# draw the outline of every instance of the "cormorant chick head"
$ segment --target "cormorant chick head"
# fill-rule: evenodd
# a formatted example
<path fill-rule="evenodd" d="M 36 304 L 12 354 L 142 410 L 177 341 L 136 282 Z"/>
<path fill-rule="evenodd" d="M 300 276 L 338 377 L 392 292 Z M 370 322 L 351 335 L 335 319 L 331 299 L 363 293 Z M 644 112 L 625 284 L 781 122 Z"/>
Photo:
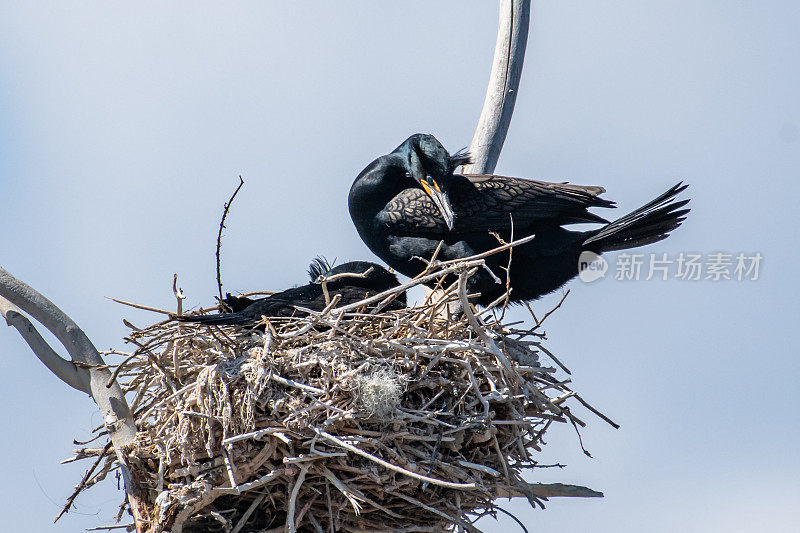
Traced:
<path fill-rule="evenodd" d="M 364 261 L 350 261 L 334 267 L 325 272 L 321 272 L 313 282 L 318 283 L 324 278 L 330 278 L 338 274 L 354 274 L 363 275 L 363 277 L 347 276 L 331 281 L 328 285 L 329 290 L 337 290 L 345 286 L 358 287 L 377 293 L 385 291 L 401 285 L 396 275 L 390 272 L 384 267 L 375 263 Z M 402 308 L 407 306 L 406 295 L 403 291 L 388 308 Z M 326 261 L 322 261 L 316 257 L 309 270 L 309 274 L 319 272 L 319 269 L 329 265 Z"/>
<path fill-rule="evenodd" d="M 408 138 L 399 148 L 407 158 L 407 175 L 415 180 L 437 206 L 449 229 L 453 229 L 454 215 L 447 194 L 454 169 L 459 164 L 463 164 L 464 158 L 462 154 L 452 158 L 445 148 L 434 136 L 427 134 L 415 134 Z"/>
<path fill-rule="evenodd" d="M 397 277 L 382 266 L 371 262 L 363 261 L 355 261 L 347 262 L 331 268 L 323 273 L 319 269 L 322 265 L 320 258 L 316 258 L 310 267 L 309 272 L 315 271 L 320 273 L 313 281 L 318 284 L 323 278 L 329 278 L 339 274 L 355 274 L 364 277 L 346 276 L 338 279 L 331 282 L 330 287 L 335 287 L 342 285 L 362 286 L 370 288 L 380 289 L 380 292 L 384 291 L 399 285 Z"/>

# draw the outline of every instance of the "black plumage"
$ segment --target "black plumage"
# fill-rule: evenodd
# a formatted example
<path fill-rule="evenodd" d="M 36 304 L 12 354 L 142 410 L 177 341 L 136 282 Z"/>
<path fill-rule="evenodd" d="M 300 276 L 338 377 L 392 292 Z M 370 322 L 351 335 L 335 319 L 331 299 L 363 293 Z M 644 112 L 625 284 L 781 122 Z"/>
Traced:
<path fill-rule="evenodd" d="M 415 134 L 391 153 L 377 158 L 358 175 L 349 192 L 349 210 L 360 237 L 376 255 L 402 274 L 413 277 L 427 266 L 416 257 L 430 258 L 440 241 L 444 242 L 438 258 L 444 260 L 463 258 L 499 247 L 498 236 L 506 242 L 516 239 L 535 234 L 533 241 L 513 248 L 510 275 L 511 302 L 532 300 L 557 289 L 579 273 L 579 258 L 582 251 L 602 252 L 640 246 L 661 240 L 681 224 L 689 210 L 683 208 L 689 201 L 674 199 L 686 186 L 679 183 L 651 202 L 612 223 L 587 210 L 594 207 L 614 208 L 614 202 L 601 198 L 603 187 L 574 185 L 491 175 L 463 175 L 453 173 L 456 167 L 467 162 L 468 155 L 461 153 L 451 156 L 433 135 Z M 470 292 L 480 292 L 477 303 L 487 305 L 503 295 L 506 286 L 484 271 L 480 271 L 470 279 Z M 509 251 L 486 257 L 486 265 L 505 283 Z M 604 223 L 602 228 L 586 231 L 569 231 L 561 226 L 576 223 Z"/>
<path fill-rule="evenodd" d="M 326 285 L 330 298 L 337 294 L 341 296 L 338 306 L 351 304 L 398 286 L 399 282 L 396 276 L 378 264 L 362 261 L 353 261 L 331 268 L 324 259 L 315 259 L 309 268 L 311 283 L 282 291 L 263 298 L 253 299 L 228 295 L 224 302 L 234 311 L 227 313 L 221 313 L 206 315 L 189 315 L 177 317 L 180 321 L 214 325 L 231 325 L 252 326 L 261 321 L 263 316 L 270 317 L 282 317 L 303 316 L 307 314 L 297 309 L 299 307 L 319 311 L 325 308 L 326 302 L 322 284 L 317 282 L 321 276 L 330 277 L 343 273 L 362 274 L 369 272 L 363 277 L 344 277 L 328 281 Z M 406 304 L 406 295 L 403 291 L 386 307 L 390 309 L 404 308 Z"/>

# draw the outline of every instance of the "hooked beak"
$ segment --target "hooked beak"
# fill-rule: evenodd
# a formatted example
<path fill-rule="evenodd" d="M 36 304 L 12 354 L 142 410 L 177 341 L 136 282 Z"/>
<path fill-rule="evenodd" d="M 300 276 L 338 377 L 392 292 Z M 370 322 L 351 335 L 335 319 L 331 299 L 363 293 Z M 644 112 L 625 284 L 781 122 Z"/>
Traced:
<path fill-rule="evenodd" d="M 441 189 L 435 180 L 429 175 L 426 180 L 421 180 L 420 183 L 423 189 L 435 203 L 439 210 L 447 225 L 448 230 L 452 230 L 454 225 L 454 215 L 449 200 L 446 195 Z"/>

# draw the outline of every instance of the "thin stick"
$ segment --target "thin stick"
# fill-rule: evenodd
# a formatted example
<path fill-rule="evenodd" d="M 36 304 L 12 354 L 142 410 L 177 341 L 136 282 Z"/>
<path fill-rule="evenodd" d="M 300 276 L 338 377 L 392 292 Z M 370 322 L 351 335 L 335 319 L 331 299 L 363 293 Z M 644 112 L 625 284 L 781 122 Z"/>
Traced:
<path fill-rule="evenodd" d="M 248 508 L 242 515 L 242 516 L 236 525 L 230 533 L 239 533 L 246 523 L 252 514 L 261 503 L 265 499 L 266 495 L 262 494 L 254 500 Z"/>
<path fill-rule="evenodd" d="M 217 488 L 213 490 L 219 494 L 232 495 L 238 495 L 244 492 L 258 488 L 266 484 L 280 476 L 287 473 L 287 469 L 283 468 L 279 468 L 251 482 L 239 484 L 235 487 L 227 488 Z"/>
<path fill-rule="evenodd" d="M 65 505 L 59 514 L 55 518 L 54 523 L 58 521 L 64 514 L 68 512 L 77 497 L 85 487 L 92 474 L 105 457 L 112 445 L 110 440 L 105 446 L 102 452 L 93 464 L 84 475 L 80 483 L 76 487 L 74 491 L 68 499 Z"/>
<path fill-rule="evenodd" d="M 118 364 L 116 368 L 106 383 L 106 387 L 108 388 L 112 387 L 117 378 L 119 374 L 127 363 L 141 355 L 137 350 L 131 355 Z"/>
<path fill-rule="evenodd" d="M 161 309 L 148 306 L 141 305 L 110 297 L 105 297 L 117 303 L 121 304 L 135 308 L 159 313 L 167 315 L 171 317 L 176 315 L 172 312 Z"/>
<path fill-rule="evenodd" d="M 377 294 L 369 298 L 338 308 L 333 309 L 331 313 L 335 314 L 347 312 L 380 301 L 389 296 L 403 292 L 410 288 L 444 276 L 447 274 L 477 266 L 485 266 L 483 258 L 502 252 L 512 247 L 522 245 L 533 240 L 537 235 L 533 234 L 482 253 L 462 259 L 457 259 L 436 263 L 408 282 L 392 289 Z M 429 273 L 434 267 L 440 267 L 439 271 Z"/>
<path fill-rule="evenodd" d="M 516 241 L 513 241 L 493 249 L 467 258 L 449 260 L 437 264 L 440 266 L 444 266 L 469 261 L 473 261 L 481 259 L 506 250 L 513 247 L 525 244 L 533 240 L 537 235 L 533 234 L 522 238 Z"/>
<path fill-rule="evenodd" d="M 587 402 L 578 394 L 574 394 L 574 397 L 585 407 L 616 429 L 620 429 L 620 425 L 616 423 L 592 406 Z"/>
<path fill-rule="evenodd" d="M 290 379 L 285 378 L 273 373 L 268 377 L 272 380 L 283 385 L 296 388 L 304 391 L 309 393 L 318 394 L 323 394 L 326 392 L 324 390 L 301 383 L 295 381 Z"/>
<path fill-rule="evenodd" d="M 410 471 L 387 462 L 345 442 L 326 432 L 311 426 L 311 429 L 324 438 L 348 450 L 396 472 L 433 484 L 444 487 L 456 489 L 475 489 L 476 483 L 457 483 L 449 482 L 430 477 Z"/>
<path fill-rule="evenodd" d="M 479 530 L 470 524 L 459 518 L 450 516 L 445 513 L 425 504 L 414 498 L 399 492 L 387 491 L 387 493 L 400 498 L 420 507 L 430 512 L 438 515 L 444 518 L 453 524 L 457 524 L 471 533 L 479 533 Z"/>
<path fill-rule="evenodd" d="M 513 374 L 513 368 L 510 362 L 493 340 L 488 335 L 480 325 L 471 308 L 467 299 L 466 286 L 466 281 L 471 274 L 464 269 L 459 276 L 458 284 L 458 290 L 464 313 L 470 325 L 477 335 L 486 345 L 490 349 L 491 353 L 497 357 L 505 368 Z"/>
<path fill-rule="evenodd" d="M 286 529 L 287 533 L 296 533 L 295 518 L 296 501 L 301 487 L 305 479 L 306 474 L 308 470 L 308 466 L 304 465 L 300 465 L 300 472 L 296 481 L 291 491 L 287 514 Z"/>
<path fill-rule="evenodd" d="M 567 289 L 560 300 L 557 305 L 547 312 L 541 320 L 537 320 L 536 326 L 533 329 L 537 328 L 554 312 L 559 309 L 570 292 L 570 289 Z"/>
<path fill-rule="evenodd" d="M 221 276 L 221 243 L 223 230 L 225 227 L 225 221 L 233 201 L 236 196 L 242 187 L 244 182 L 241 176 L 239 176 L 240 182 L 228 202 L 224 204 L 224 211 L 219 225 L 219 229 L 216 246 L 216 275 L 219 293 L 219 298 L 221 302 L 223 298 Z"/>

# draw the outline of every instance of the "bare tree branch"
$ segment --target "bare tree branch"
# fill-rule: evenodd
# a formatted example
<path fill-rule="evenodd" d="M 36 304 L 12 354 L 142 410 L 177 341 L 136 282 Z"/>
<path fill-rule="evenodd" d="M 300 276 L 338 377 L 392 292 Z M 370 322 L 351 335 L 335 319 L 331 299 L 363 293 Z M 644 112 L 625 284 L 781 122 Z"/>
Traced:
<path fill-rule="evenodd" d="M 530 0 L 500 0 L 500 9 L 498 33 L 492 68 L 484 105 L 470 149 L 473 164 L 465 166 L 464 173 L 489 173 L 493 172 L 499 158 L 511 120 L 523 65 L 530 17 Z"/>
<path fill-rule="evenodd" d="M 115 383 L 110 388 L 105 386 L 111 374 L 97 350 L 83 331 L 72 319 L 45 297 L 0 267 L 0 296 L 6 299 L 46 327 L 65 347 L 73 362 L 82 363 L 89 368 L 89 384 L 92 396 L 100 408 L 104 421 L 116 448 L 120 448 L 132 442 L 136 433 L 136 428 L 123 393 L 119 385 Z M 18 313 L 12 310 L 9 314 Z"/>
<path fill-rule="evenodd" d="M 223 231 L 225 227 L 225 221 L 231 206 L 236 196 L 242 187 L 244 182 L 241 176 L 239 176 L 240 182 L 228 202 L 224 204 L 224 208 L 223 215 L 220 222 L 216 246 L 216 272 L 220 303 L 224 299 L 222 290 L 221 271 L 221 243 Z"/>
<path fill-rule="evenodd" d="M 111 438 L 120 467 L 130 507 L 137 525 L 137 531 L 143 531 L 144 524 L 148 518 L 141 491 L 132 476 L 124 454 L 125 447 L 134 441 L 137 429 L 122 389 L 116 381 L 111 380 L 111 386 L 107 386 L 111 373 L 97 350 L 80 327 L 67 315 L 54 304 L 35 290 L 0 267 L 0 308 L 7 321 L 17 329 L 40 360 L 61 379 L 79 390 L 90 393 L 102 413 L 105 427 Z M 22 312 L 26 313 L 47 328 L 65 347 L 73 362 L 62 359 L 42 338 Z"/>
<path fill-rule="evenodd" d="M 4 298 L 0 297 L 0 313 L 5 318 L 8 325 L 16 328 L 33 352 L 45 366 L 67 385 L 87 394 L 91 394 L 89 383 L 90 378 L 88 370 L 75 366 L 71 361 L 67 361 L 51 348 L 28 319 L 22 313 L 20 309 Z"/>

